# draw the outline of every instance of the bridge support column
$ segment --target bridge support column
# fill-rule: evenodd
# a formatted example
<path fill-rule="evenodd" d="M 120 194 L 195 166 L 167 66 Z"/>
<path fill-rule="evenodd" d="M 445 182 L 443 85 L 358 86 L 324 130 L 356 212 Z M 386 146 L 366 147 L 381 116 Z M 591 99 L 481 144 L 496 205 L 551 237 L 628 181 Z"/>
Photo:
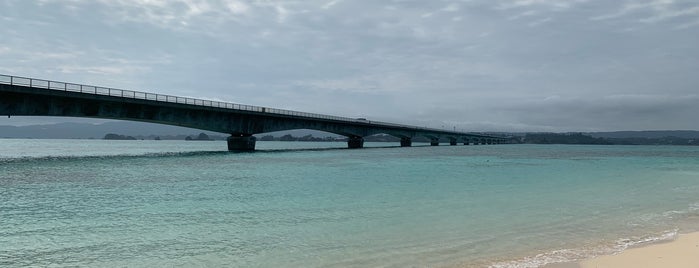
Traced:
<path fill-rule="evenodd" d="M 464 140 L 464 145 L 468 146 L 469 144 L 469 140 L 467 139 Z"/>
<path fill-rule="evenodd" d="M 255 151 L 256 138 L 249 134 L 237 134 L 231 136 L 227 138 L 228 150 L 231 151 L 243 152 L 250 151 Z"/>
<path fill-rule="evenodd" d="M 433 146 L 439 146 L 439 139 L 431 139 L 431 141 L 430 145 Z"/>
<path fill-rule="evenodd" d="M 411 147 L 412 145 L 412 139 L 410 138 L 401 138 L 401 147 Z"/>
<path fill-rule="evenodd" d="M 456 146 L 457 144 L 457 140 L 456 139 L 452 139 L 451 141 L 450 139 L 450 145 L 452 146 Z"/>
<path fill-rule="evenodd" d="M 352 136 L 348 138 L 348 148 L 352 149 L 363 148 L 364 141 L 363 137 L 356 136 Z"/>

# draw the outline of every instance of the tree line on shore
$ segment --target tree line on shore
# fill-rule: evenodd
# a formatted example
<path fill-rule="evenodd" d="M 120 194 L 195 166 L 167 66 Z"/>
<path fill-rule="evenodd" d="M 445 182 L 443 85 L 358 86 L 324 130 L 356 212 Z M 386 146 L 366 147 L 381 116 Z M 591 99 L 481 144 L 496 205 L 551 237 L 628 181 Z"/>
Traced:
<path fill-rule="evenodd" d="M 342 142 L 347 141 L 347 137 L 334 137 L 330 136 L 322 137 L 316 137 L 311 134 L 299 137 L 293 136 L 288 134 L 278 137 L 270 135 L 266 135 L 259 138 L 260 141 L 290 141 L 313 142 Z M 367 142 L 399 142 L 400 138 L 388 135 L 382 134 L 377 135 L 369 136 L 363 138 Z"/>
<path fill-rule="evenodd" d="M 534 144 L 565 144 L 598 145 L 699 145 L 699 139 L 684 137 L 677 137 L 671 136 L 651 138 L 645 137 L 631 137 L 621 138 L 595 137 L 581 133 L 525 133 L 522 135 L 512 135 L 509 139 L 509 143 Z M 227 136 L 209 135 L 202 133 L 195 135 L 189 135 L 167 136 L 164 138 L 160 136 L 129 136 L 110 133 L 105 135 L 103 139 L 108 140 L 159 140 L 163 139 L 172 140 L 202 141 L 225 140 Z M 271 135 L 267 135 L 259 137 L 259 141 L 284 141 L 313 142 L 342 142 L 347 141 L 347 137 L 334 137 L 330 136 L 322 137 L 316 137 L 311 134 L 299 137 L 288 134 L 278 137 Z M 400 138 L 388 135 L 382 134 L 365 137 L 365 142 L 399 142 Z M 412 142 L 429 142 L 428 138 L 420 137 L 415 137 Z"/>
<path fill-rule="evenodd" d="M 145 136 L 133 136 L 110 133 L 103 137 L 104 140 L 175 140 L 198 141 L 203 141 L 224 140 L 227 138 L 223 136 L 209 135 L 205 133 L 201 133 L 197 135 L 178 135 L 174 136 L 170 135 L 162 136 L 153 135 Z"/>
<path fill-rule="evenodd" d="M 594 137 L 581 133 L 528 133 L 523 136 L 514 138 L 511 140 L 516 143 L 535 144 L 576 144 L 599 145 L 699 145 L 699 139 L 691 138 L 669 136 L 653 138 L 643 137 L 628 137 L 622 138 Z"/>

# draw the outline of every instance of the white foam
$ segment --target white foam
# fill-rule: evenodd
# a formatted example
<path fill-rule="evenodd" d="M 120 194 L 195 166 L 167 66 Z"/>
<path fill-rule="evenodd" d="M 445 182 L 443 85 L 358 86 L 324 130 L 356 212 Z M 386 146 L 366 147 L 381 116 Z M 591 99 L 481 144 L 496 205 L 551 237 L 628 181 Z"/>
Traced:
<path fill-rule="evenodd" d="M 651 243 L 674 240 L 678 234 L 678 230 L 670 230 L 656 236 L 649 236 L 645 237 L 621 239 L 617 240 L 615 244 L 611 246 L 600 245 L 600 246 L 575 249 L 560 249 L 538 254 L 534 256 L 525 257 L 517 260 L 494 263 L 489 266 L 491 268 L 535 268 L 544 266 L 549 264 L 573 262 L 579 261 L 602 255 L 608 255 L 617 254 L 629 248 Z"/>
<path fill-rule="evenodd" d="M 664 241 L 670 241 L 676 239 L 679 231 L 678 229 L 674 229 L 676 230 L 667 231 L 660 235 L 656 236 L 651 236 L 632 239 L 623 239 L 617 240 L 617 245 L 613 248 L 618 252 L 620 252 L 629 248 L 629 247 L 633 247 L 638 246 L 643 244 L 659 242 Z"/>

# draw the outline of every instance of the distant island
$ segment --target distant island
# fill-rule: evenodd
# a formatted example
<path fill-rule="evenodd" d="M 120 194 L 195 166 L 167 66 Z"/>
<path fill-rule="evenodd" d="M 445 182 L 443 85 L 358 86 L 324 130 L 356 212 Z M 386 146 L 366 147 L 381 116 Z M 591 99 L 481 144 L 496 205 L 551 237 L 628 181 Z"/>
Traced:
<path fill-rule="evenodd" d="M 110 134 L 106 134 L 103 139 L 106 140 L 137 140 L 135 137 L 131 136 L 120 135 L 118 134 L 108 133 Z"/>
<path fill-rule="evenodd" d="M 290 134 L 286 134 L 279 137 L 276 137 L 272 135 L 266 135 L 259 138 L 259 141 L 284 141 L 307 142 L 342 142 L 347 141 L 347 137 L 336 137 L 330 136 L 320 137 L 316 137 L 310 134 L 298 137 Z M 399 142 L 400 138 L 388 135 L 382 134 L 377 135 L 369 136 L 363 138 L 367 142 Z"/>
<path fill-rule="evenodd" d="M 525 144 L 566 144 L 589 145 L 695 145 L 699 145 L 699 138 L 687 138 L 670 136 L 657 138 L 637 137 L 616 138 L 602 137 L 593 137 L 592 135 L 580 133 L 519 133 L 514 135 L 510 134 L 510 143 Z M 299 137 L 288 134 L 278 137 L 271 135 L 267 135 L 259 137 L 259 141 L 309 142 L 342 142 L 347 141 L 347 138 L 341 137 L 316 137 L 310 134 Z M 384 134 L 369 136 L 364 138 L 366 142 L 399 142 L 400 138 Z M 186 136 L 185 140 L 190 141 L 208 141 L 217 140 L 204 133 L 194 136 Z M 136 140 L 136 137 L 114 134 L 107 134 L 104 139 L 107 140 Z M 428 138 L 417 137 L 412 140 L 415 142 L 429 142 Z"/>
<path fill-rule="evenodd" d="M 594 145 L 695 145 L 699 145 L 699 138 L 695 137 L 660 136 L 658 137 L 639 137 L 637 132 L 636 138 L 634 135 L 622 136 L 614 135 L 614 137 L 604 137 L 596 133 L 585 134 L 581 133 L 526 133 L 525 135 L 513 138 L 512 141 L 516 143 L 535 144 L 571 144 Z"/>
<path fill-rule="evenodd" d="M 198 134 L 191 134 L 193 129 L 172 126 L 125 121 L 119 121 L 100 124 L 78 123 L 61 123 L 46 125 L 12 126 L 0 126 L 0 138 L 57 139 L 97 139 L 101 138 L 107 140 L 179 140 L 202 141 L 212 140 L 225 141 L 229 135 L 224 133 L 202 132 Z M 604 132 L 577 132 L 563 133 L 541 132 L 485 132 L 476 134 L 483 134 L 509 137 L 509 142 L 521 144 L 580 144 L 605 145 L 699 145 L 699 131 L 687 130 L 662 130 L 660 131 L 626 131 Z M 345 142 L 348 138 L 334 134 L 311 130 L 292 130 L 256 135 L 259 141 L 331 142 Z M 384 134 L 364 137 L 366 142 L 400 142 L 399 138 Z M 430 142 L 426 137 L 415 137 L 412 142 L 419 143 Z"/>
<path fill-rule="evenodd" d="M 190 141 L 211 141 L 215 140 L 211 138 L 206 134 L 204 133 L 200 133 L 199 135 L 195 137 L 189 136 L 186 137 L 185 140 Z"/>

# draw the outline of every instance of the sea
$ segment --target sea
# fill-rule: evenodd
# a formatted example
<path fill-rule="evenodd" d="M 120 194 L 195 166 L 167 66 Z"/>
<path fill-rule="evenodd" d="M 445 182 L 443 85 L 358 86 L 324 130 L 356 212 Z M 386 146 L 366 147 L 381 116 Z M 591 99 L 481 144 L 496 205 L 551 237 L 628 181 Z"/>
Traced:
<path fill-rule="evenodd" d="M 416 144 L 409 148 L 399 148 L 397 143 L 366 143 L 365 149 L 347 149 L 344 142 L 258 142 L 256 153 L 227 153 L 225 141 L 129 141 L 0 139 L 0 267 L 495 267 L 535 267 L 579 260 L 673 238 L 679 233 L 699 231 L 699 146 L 497 145 L 460 146 Z"/>

